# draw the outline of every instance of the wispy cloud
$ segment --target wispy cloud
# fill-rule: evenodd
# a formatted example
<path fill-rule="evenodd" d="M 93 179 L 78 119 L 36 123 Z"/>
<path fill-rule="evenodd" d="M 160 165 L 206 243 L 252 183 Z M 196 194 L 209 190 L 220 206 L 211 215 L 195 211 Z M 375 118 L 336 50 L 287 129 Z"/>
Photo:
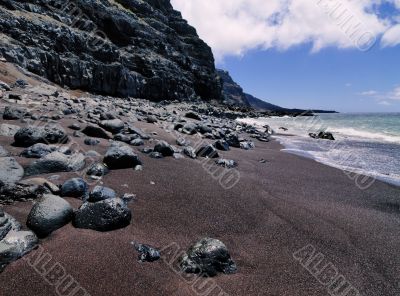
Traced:
<path fill-rule="evenodd" d="M 372 98 L 376 100 L 378 104 L 385 105 L 389 105 L 393 104 L 389 101 L 400 101 L 400 86 L 397 86 L 392 90 L 384 92 L 373 90 L 364 91 L 358 94 L 359 95 Z"/>

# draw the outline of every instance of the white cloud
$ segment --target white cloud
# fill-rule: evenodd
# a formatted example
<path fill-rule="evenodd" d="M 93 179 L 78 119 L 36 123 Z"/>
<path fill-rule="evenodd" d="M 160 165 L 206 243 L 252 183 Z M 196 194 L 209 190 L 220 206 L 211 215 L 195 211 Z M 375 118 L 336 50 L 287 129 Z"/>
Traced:
<path fill-rule="evenodd" d="M 252 49 L 263 49 L 276 48 L 280 50 L 284 50 L 300 44 L 311 43 L 314 51 L 330 46 L 341 48 L 353 48 L 370 46 L 375 40 L 374 38 L 380 36 L 390 29 L 392 20 L 380 19 L 375 9 L 384 2 L 390 2 L 400 7 L 400 0 L 171 0 L 174 7 L 182 12 L 183 16 L 197 29 L 199 34 L 212 48 L 218 60 L 228 55 L 241 55 Z M 400 36 L 388 31 L 384 40 L 388 46 L 400 43 Z"/>
<path fill-rule="evenodd" d="M 378 101 L 379 104 L 386 105 L 390 104 L 389 101 L 400 101 L 400 86 L 397 86 L 392 90 L 384 92 L 374 91 L 376 90 L 370 90 L 359 93 L 359 95 L 369 97 L 374 99 Z"/>
<path fill-rule="evenodd" d="M 390 92 L 387 96 L 388 99 L 393 100 L 400 100 L 400 87 L 396 87 L 395 89 Z"/>
<path fill-rule="evenodd" d="M 379 101 L 378 104 L 386 106 L 391 106 L 392 104 L 387 101 Z"/>
<path fill-rule="evenodd" d="M 370 90 L 362 92 L 361 91 L 360 95 L 365 96 L 375 96 L 379 94 L 377 91 L 373 90 Z"/>
<path fill-rule="evenodd" d="M 400 25 L 395 25 L 386 31 L 382 38 L 382 42 L 381 43 L 383 47 L 386 47 L 395 46 L 399 44 L 400 44 Z"/>

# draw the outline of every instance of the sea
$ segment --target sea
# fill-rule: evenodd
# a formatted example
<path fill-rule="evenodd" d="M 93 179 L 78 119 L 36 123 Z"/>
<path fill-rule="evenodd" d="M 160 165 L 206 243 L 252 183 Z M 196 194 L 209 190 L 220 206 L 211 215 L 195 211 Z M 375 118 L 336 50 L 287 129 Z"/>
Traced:
<path fill-rule="evenodd" d="M 274 132 L 273 138 L 277 139 L 284 147 L 283 151 L 303 156 L 336 168 L 362 175 L 400 186 L 400 113 L 339 113 L 335 114 L 320 114 L 310 117 L 289 117 L 249 118 L 239 120 L 262 128 L 268 124 Z M 309 133 L 317 133 L 321 131 L 327 131 L 333 134 L 335 141 L 316 139 L 310 138 Z"/>

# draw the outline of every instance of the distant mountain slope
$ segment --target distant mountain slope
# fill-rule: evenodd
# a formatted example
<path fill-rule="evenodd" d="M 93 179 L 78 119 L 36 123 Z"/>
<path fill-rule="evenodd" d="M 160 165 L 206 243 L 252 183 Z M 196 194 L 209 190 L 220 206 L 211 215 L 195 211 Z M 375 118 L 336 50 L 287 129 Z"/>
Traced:
<path fill-rule="evenodd" d="M 335 113 L 335 111 L 316 110 L 294 109 L 284 108 L 264 101 L 244 92 L 241 86 L 233 80 L 228 71 L 217 69 L 217 72 L 222 84 L 222 93 L 225 104 L 231 105 L 254 108 L 255 110 L 262 111 L 268 111 L 284 113 L 301 113 L 305 112 L 324 113 Z"/>

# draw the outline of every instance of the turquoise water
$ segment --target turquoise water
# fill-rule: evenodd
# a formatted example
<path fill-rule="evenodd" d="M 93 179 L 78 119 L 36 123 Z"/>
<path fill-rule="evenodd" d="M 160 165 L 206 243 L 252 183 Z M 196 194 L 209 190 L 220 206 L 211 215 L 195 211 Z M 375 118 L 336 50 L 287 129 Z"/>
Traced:
<path fill-rule="evenodd" d="M 394 184 L 400 185 L 400 113 L 344 113 L 342 114 L 322 114 L 315 117 L 300 117 L 296 118 L 284 117 L 247 119 L 243 121 L 262 127 L 266 124 L 270 125 L 275 132 L 274 137 L 280 141 L 285 147 L 284 151 L 312 158 L 325 164 L 345 170 L 367 175 Z M 322 130 L 332 132 L 337 141 L 317 140 L 310 138 L 307 134 L 318 132 Z M 285 131 L 279 127 L 284 127 L 289 130 Z"/>

